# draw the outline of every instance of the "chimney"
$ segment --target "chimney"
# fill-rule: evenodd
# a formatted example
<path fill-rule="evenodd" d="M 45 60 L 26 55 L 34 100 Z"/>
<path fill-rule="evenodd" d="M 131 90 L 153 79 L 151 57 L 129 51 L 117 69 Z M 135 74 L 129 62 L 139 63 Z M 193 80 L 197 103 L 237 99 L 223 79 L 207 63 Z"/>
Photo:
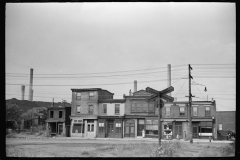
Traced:
<path fill-rule="evenodd" d="M 131 90 L 130 88 L 129 95 L 130 97 L 131 95 Z"/>
<path fill-rule="evenodd" d="M 138 91 L 137 90 L 137 81 L 135 79 L 134 84 L 134 92 Z"/>
<path fill-rule="evenodd" d="M 30 72 L 30 78 L 29 91 L 29 101 L 32 101 L 32 96 L 33 90 L 32 92 L 33 78 L 33 70 L 31 67 Z"/>
<path fill-rule="evenodd" d="M 168 65 L 167 69 L 168 67 L 167 72 L 167 87 L 170 87 L 171 85 L 171 66 L 169 63 Z M 171 93 L 167 94 L 170 96 L 171 96 Z"/>
<path fill-rule="evenodd" d="M 25 86 L 23 84 L 21 87 L 22 99 L 23 101 L 24 99 Z"/>

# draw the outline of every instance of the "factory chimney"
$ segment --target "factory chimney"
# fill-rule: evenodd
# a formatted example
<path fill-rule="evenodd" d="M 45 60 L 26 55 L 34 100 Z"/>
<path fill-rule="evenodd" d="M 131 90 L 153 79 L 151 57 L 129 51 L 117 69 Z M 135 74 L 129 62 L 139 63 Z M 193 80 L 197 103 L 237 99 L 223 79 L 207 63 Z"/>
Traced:
<path fill-rule="evenodd" d="M 33 92 L 32 88 L 33 82 L 33 70 L 31 67 L 30 72 L 30 78 L 29 91 L 29 101 L 32 101 L 33 99 Z"/>
<path fill-rule="evenodd" d="M 22 99 L 23 101 L 24 99 L 25 86 L 23 84 L 21 87 Z"/>
<path fill-rule="evenodd" d="M 170 87 L 171 85 L 171 66 L 172 65 L 168 64 L 167 69 L 167 87 Z M 167 94 L 170 96 L 171 96 L 171 93 Z"/>
<path fill-rule="evenodd" d="M 135 79 L 134 84 L 134 92 L 138 91 L 137 90 L 137 81 Z"/>

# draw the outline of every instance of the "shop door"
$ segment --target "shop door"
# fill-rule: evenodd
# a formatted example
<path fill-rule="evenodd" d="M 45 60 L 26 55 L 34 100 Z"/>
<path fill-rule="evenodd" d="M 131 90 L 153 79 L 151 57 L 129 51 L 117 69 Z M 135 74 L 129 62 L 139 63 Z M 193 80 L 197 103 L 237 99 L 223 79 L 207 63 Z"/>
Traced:
<path fill-rule="evenodd" d="M 135 137 L 135 125 L 133 120 L 127 120 L 125 123 L 125 132 L 124 136 L 127 137 Z"/>
<path fill-rule="evenodd" d="M 138 119 L 137 132 L 137 136 L 142 136 L 142 132 L 144 129 L 144 119 Z"/>
<path fill-rule="evenodd" d="M 182 126 L 181 125 L 177 126 L 179 125 L 175 125 L 175 138 L 177 138 L 177 134 L 181 140 L 182 137 Z"/>
<path fill-rule="evenodd" d="M 90 137 L 94 137 L 94 120 L 88 120 L 87 123 L 87 136 Z"/>
<path fill-rule="evenodd" d="M 63 131 L 63 124 L 58 124 L 58 134 L 61 135 Z"/>
<path fill-rule="evenodd" d="M 192 129 L 193 134 L 193 138 L 198 138 L 198 126 L 193 126 Z"/>
<path fill-rule="evenodd" d="M 112 120 L 108 120 L 107 123 L 107 137 L 113 137 L 114 131 L 114 121 Z"/>

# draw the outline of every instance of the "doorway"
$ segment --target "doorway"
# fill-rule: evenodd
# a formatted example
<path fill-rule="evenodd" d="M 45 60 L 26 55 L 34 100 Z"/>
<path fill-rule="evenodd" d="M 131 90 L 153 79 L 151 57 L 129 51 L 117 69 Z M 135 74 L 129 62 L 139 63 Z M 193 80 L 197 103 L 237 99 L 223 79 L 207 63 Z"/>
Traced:
<path fill-rule="evenodd" d="M 135 137 L 135 124 L 134 120 L 127 120 L 125 123 L 125 132 L 124 136 L 127 137 Z"/>
<path fill-rule="evenodd" d="M 144 129 L 144 119 L 138 119 L 137 128 L 137 136 L 142 136 L 142 132 Z"/>
<path fill-rule="evenodd" d="M 181 140 L 183 138 L 182 133 L 182 122 L 175 122 L 175 136 L 177 139 L 177 134 Z"/>
<path fill-rule="evenodd" d="M 87 136 L 90 137 L 94 137 L 94 120 L 87 120 Z"/>
<path fill-rule="evenodd" d="M 193 126 L 192 128 L 193 138 L 198 138 L 198 126 Z"/>
<path fill-rule="evenodd" d="M 114 120 L 108 120 L 107 123 L 107 137 L 113 137 L 114 135 Z"/>
<path fill-rule="evenodd" d="M 63 124 L 58 124 L 58 135 L 61 135 L 63 131 Z"/>

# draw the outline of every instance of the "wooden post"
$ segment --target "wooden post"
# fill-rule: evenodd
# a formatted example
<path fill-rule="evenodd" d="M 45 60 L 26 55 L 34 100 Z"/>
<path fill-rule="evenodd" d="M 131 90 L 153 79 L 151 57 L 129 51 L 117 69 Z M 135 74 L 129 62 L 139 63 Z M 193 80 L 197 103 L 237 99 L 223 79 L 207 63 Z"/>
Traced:
<path fill-rule="evenodd" d="M 191 86 L 191 67 L 189 63 L 189 131 L 190 139 L 190 143 L 193 143 L 192 130 L 192 114 L 190 113 L 192 113 L 191 109 L 192 111 L 192 101 Z"/>

